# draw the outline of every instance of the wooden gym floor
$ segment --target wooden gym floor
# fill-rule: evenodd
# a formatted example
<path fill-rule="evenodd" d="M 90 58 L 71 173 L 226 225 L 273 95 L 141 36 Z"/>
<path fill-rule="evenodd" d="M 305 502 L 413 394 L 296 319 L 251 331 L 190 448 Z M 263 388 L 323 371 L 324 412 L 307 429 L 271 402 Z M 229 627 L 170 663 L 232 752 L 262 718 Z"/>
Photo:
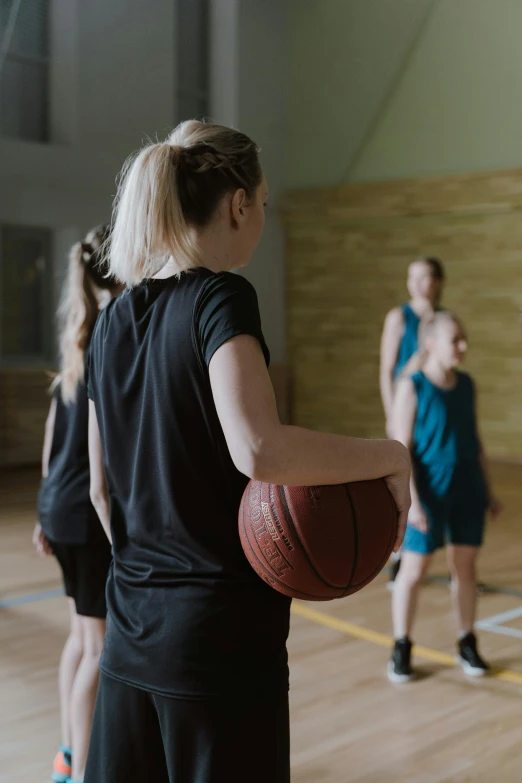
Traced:
<path fill-rule="evenodd" d="M 497 493 L 507 506 L 503 517 L 491 525 L 480 564 L 480 579 L 506 592 L 486 592 L 479 600 L 482 652 L 496 667 L 495 675 L 483 681 L 470 681 L 453 665 L 454 629 L 448 586 L 434 581 L 423 587 L 415 639 L 422 646 L 418 660 L 420 680 L 403 686 L 391 685 L 385 675 L 391 628 L 389 602 L 384 575 L 355 597 L 325 604 L 295 603 L 290 637 L 293 783 L 517 783 L 522 780 L 522 466 L 496 465 L 493 471 Z M 40 559 L 33 551 L 31 541 L 38 476 L 35 472 L 4 471 L 0 483 L 0 754 L 0 783 L 45 783 L 59 737 L 57 665 L 67 630 L 68 613 L 65 599 L 60 594 L 60 575 L 53 559 Z M 432 571 L 442 577 L 446 570 L 441 556 Z"/>

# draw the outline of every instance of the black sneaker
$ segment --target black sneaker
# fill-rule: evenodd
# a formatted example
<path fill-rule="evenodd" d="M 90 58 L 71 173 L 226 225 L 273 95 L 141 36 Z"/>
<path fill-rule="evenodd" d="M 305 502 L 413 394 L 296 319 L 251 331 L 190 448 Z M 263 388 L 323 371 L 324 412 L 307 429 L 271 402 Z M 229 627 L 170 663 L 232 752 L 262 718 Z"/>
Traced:
<path fill-rule="evenodd" d="M 399 557 L 398 559 L 394 560 L 390 566 L 388 570 L 388 577 L 387 590 L 393 590 L 395 580 L 400 569 L 400 565 L 401 561 Z"/>
<path fill-rule="evenodd" d="M 411 665 L 411 658 L 412 642 L 406 637 L 395 641 L 391 659 L 388 664 L 388 679 L 393 682 L 402 683 L 410 681 L 414 675 Z"/>
<path fill-rule="evenodd" d="M 470 676 L 477 677 L 483 676 L 489 673 L 491 667 L 481 658 L 477 650 L 477 643 L 476 638 L 473 632 L 469 632 L 468 634 L 458 641 L 458 654 L 456 660 L 462 666 L 464 673 Z"/>

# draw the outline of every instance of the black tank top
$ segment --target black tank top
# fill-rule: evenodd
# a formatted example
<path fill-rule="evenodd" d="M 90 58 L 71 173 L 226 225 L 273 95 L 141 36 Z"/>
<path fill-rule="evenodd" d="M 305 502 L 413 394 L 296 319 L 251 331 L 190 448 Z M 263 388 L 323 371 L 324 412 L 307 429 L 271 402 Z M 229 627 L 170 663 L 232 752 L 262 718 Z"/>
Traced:
<path fill-rule="evenodd" d="M 83 545 L 89 543 L 108 543 L 99 519 L 90 500 L 90 478 L 88 448 L 88 402 L 86 386 L 82 382 L 77 387 L 76 401 L 66 406 L 63 401 L 59 384 L 54 393 L 56 412 L 49 463 L 48 476 L 42 480 L 38 500 L 38 509 L 39 521 L 46 536 L 53 541 L 64 544 Z"/>
<path fill-rule="evenodd" d="M 268 363 L 269 355 L 262 335 L 257 298 L 253 287 L 241 276 L 200 269 L 174 278 L 148 281 L 114 299 L 100 315 L 92 339 L 88 362 L 88 391 L 96 407 L 110 498 L 114 561 L 108 583 L 108 626 L 101 667 L 108 675 L 158 693 L 198 699 L 235 692 L 260 692 L 288 687 L 287 644 L 290 601 L 267 586 L 252 570 L 241 548 L 238 533 L 238 508 L 247 480 L 232 463 L 213 400 L 207 365 L 214 353 L 225 341 L 239 334 L 251 334 L 259 340 Z"/>

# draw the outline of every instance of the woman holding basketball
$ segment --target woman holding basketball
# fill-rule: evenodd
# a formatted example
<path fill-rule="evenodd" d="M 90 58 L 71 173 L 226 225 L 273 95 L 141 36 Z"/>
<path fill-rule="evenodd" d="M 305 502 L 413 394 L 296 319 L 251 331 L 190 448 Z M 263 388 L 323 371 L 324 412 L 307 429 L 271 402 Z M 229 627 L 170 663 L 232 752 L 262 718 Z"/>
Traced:
<path fill-rule="evenodd" d="M 89 360 L 91 495 L 113 545 L 114 559 L 108 582 L 108 626 L 101 666 L 102 671 L 86 774 L 87 783 L 117 783 L 130 780 L 212 783 L 287 783 L 289 779 L 289 744 L 287 640 L 290 600 L 266 585 L 251 569 L 240 546 L 237 511 L 249 477 L 280 484 L 313 485 L 385 477 L 400 512 L 399 546 L 409 503 L 407 450 L 397 442 L 356 440 L 280 425 L 268 372 L 269 353 L 263 337 L 256 294 L 249 282 L 230 271 L 247 264 L 262 234 L 268 192 L 255 145 L 245 134 L 223 126 L 191 121 L 182 123 L 165 142 L 148 145 L 125 168 L 117 201 L 110 253 L 110 269 L 129 289 L 103 312 L 94 331 Z"/>
<path fill-rule="evenodd" d="M 434 552 L 445 545 L 459 629 L 457 659 L 467 675 L 482 676 L 490 669 L 478 653 L 474 629 L 477 590 L 476 577 L 476 562 L 483 540 L 486 510 L 496 515 L 501 508 L 490 489 L 484 454 L 477 431 L 475 386 L 470 376 L 457 370 L 467 351 L 467 336 L 459 320 L 446 310 L 436 313 L 425 327 L 423 337 L 424 362 L 421 370 L 399 380 L 394 403 L 394 426 L 397 437 L 411 450 L 413 461 L 411 488 L 412 503 L 402 553 L 401 567 L 395 583 L 392 605 L 395 644 L 388 670 L 390 681 L 405 682 L 412 678 L 410 635 L 414 621 L 419 587 L 428 569 Z"/>
<path fill-rule="evenodd" d="M 42 482 L 38 502 L 39 519 L 32 538 L 40 554 L 54 554 L 61 568 L 70 610 L 71 628 L 61 658 L 59 679 L 62 732 L 62 743 L 55 759 L 52 779 L 57 783 L 83 780 L 99 673 L 99 661 L 105 630 L 106 605 L 105 588 L 111 555 L 110 546 L 89 497 L 90 485 L 88 450 L 88 401 L 84 379 L 84 355 L 98 312 L 119 289 L 113 279 L 105 277 L 99 266 L 101 245 L 108 236 L 108 228 L 101 226 L 90 231 L 84 241 L 73 246 L 70 253 L 66 281 L 60 309 L 61 322 L 60 337 L 61 361 L 60 374 L 55 385 L 45 432 L 42 466 Z"/>

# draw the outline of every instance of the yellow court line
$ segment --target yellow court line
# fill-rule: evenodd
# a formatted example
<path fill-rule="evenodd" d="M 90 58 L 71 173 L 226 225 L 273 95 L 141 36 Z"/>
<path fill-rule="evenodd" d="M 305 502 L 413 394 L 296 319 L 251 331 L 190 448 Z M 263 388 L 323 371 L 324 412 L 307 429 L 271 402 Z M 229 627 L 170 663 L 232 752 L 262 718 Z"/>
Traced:
<path fill-rule="evenodd" d="M 292 605 L 292 613 L 312 621 L 349 635 L 356 638 L 389 648 L 393 643 L 393 639 L 389 636 L 337 618 L 314 609 L 304 604 L 293 600 Z M 415 645 L 413 649 L 414 654 L 418 657 L 452 667 L 458 666 L 453 656 L 427 647 Z M 492 669 L 490 676 L 501 680 L 518 684 L 522 684 L 522 673 L 506 669 Z"/>

